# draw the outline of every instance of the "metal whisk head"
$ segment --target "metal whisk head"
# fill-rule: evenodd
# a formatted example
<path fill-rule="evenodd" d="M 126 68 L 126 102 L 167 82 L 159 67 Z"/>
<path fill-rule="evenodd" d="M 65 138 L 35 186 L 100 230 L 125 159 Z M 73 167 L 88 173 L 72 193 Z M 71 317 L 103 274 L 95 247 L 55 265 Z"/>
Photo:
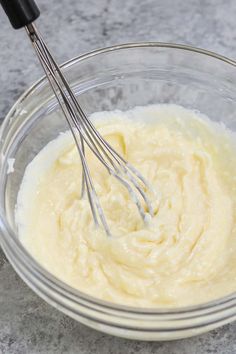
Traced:
<path fill-rule="evenodd" d="M 18 28 L 25 27 L 27 33 L 30 39 L 51 86 L 64 114 L 70 128 L 80 156 L 82 167 L 82 190 L 81 195 L 83 196 L 86 191 L 95 224 L 103 226 L 107 234 L 110 235 L 110 231 L 92 180 L 85 153 L 85 144 L 90 149 L 101 163 L 107 170 L 109 174 L 113 176 L 127 189 L 141 216 L 145 220 L 145 213 L 153 214 L 151 203 L 147 195 L 147 191 L 151 189 L 148 184 L 139 172 L 132 166 L 116 151 L 110 145 L 99 133 L 83 111 L 61 70 L 51 54 L 42 37 L 33 22 L 39 15 L 39 11 L 33 0 L 13 0 L 9 3 L 8 0 L 0 0 L 14 28 Z"/>
<path fill-rule="evenodd" d="M 82 196 L 86 190 L 94 221 L 96 225 L 102 224 L 107 234 L 110 235 L 110 231 L 103 211 L 94 187 L 86 157 L 84 148 L 86 144 L 111 175 L 115 177 L 128 191 L 130 195 L 137 207 L 142 218 L 144 219 L 147 212 L 152 214 L 152 209 L 151 204 L 147 196 L 146 192 L 149 188 L 148 184 L 139 172 L 132 166 L 116 151 L 112 147 L 100 134 L 86 115 L 79 104 L 74 94 L 67 81 L 56 62 L 52 56 L 42 37 L 39 33 L 34 25 L 32 24 L 26 26 L 27 32 L 49 81 L 56 97 L 66 118 L 75 141 L 81 161 L 83 174 L 82 183 Z M 140 197 L 144 200 L 145 206 L 140 202 Z"/>

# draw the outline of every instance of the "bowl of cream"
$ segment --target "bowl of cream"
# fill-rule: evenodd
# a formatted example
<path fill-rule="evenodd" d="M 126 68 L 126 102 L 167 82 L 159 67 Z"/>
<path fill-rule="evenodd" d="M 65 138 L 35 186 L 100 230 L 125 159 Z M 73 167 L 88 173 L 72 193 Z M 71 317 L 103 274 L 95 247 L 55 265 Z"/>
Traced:
<path fill-rule="evenodd" d="M 81 198 L 81 164 L 73 139 L 63 116 L 45 78 L 41 79 L 18 100 L 5 119 L 0 131 L 1 169 L 0 195 L 1 199 L 1 245 L 9 260 L 22 279 L 40 296 L 50 304 L 82 323 L 107 333 L 133 339 L 154 340 L 176 339 L 200 334 L 234 320 L 236 316 L 236 259 L 236 176 L 236 62 L 208 51 L 180 45 L 160 43 L 140 43 L 116 46 L 94 51 L 65 63 L 62 67 L 81 105 L 104 138 L 127 160 L 141 172 L 153 189 L 153 216 L 148 215 L 144 223 L 126 189 L 109 174 L 88 149 L 86 155 L 96 190 L 111 230 L 110 238 L 101 228 L 95 227 L 87 198 Z"/>

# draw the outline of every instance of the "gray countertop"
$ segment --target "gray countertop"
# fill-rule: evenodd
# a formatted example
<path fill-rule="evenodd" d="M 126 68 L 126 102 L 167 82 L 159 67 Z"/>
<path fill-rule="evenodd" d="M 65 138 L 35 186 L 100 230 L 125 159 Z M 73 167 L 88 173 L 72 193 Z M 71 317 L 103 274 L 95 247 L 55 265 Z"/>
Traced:
<path fill-rule="evenodd" d="M 145 41 L 161 41 L 183 43 L 205 48 L 236 59 L 236 0 L 50 0 L 37 0 L 43 13 L 38 23 L 58 61 L 62 62 L 74 56 L 96 48 L 124 42 Z M 228 325 L 204 335 L 193 338 L 171 342 L 151 342 L 131 341 L 110 336 L 92 330 L 72 320 L 51 307 L 33 293 L 16 274 L 0 250 L 0 353 L 98 353 L 125 354 L 138 353 L 142 354 L 157 353 L 180 354 L 209 353 L 236 353 L 236 323 Z M 41 70 L 23 31 L 15 32 L 11 29 L 6 18 L 0 11 L 0 119 L 2 119 L 16 99 L 37 79 L 42 75 Z"/>

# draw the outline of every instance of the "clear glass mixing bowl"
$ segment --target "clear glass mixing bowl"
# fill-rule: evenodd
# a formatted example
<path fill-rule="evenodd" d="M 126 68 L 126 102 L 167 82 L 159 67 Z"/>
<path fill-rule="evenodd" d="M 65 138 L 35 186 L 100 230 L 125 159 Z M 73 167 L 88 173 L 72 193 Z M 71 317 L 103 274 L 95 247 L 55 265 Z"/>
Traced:
<path fill-rule="evenodd" d="M 99 300 L 69 287 L 40 266 L 27 252 L 18 240 L 17 231 L 14 218 L 14 211 L 17 195 L 25 168 L 41 148 L 61 132 L 68 129 L 66 122 L 59 111 L 57 117 L 51 113 L 59 110 L 58 105 L 46 80 L 43 78 L 30 88 L 15 104 L 3 122 L 0 133 L 0 225 L 1 229 L 0 243 L 10 262 L 21 277 L 35 292 L 53 306 L 75 319 L 93 328 L 115 335 L 140 340 L 165 340 L 181 338 L 196 335 L 232 321 L 236 318 L 236 298 L 234 294 L 203 305 L 174 309 L 150 309 L 126 307 Z M 221 121 L 232 130 L 236 130 L 236 62 L 210 52 L 185 46 L 161 43 L 141 43 L 139 44 L 127 44 L 98 50 L 71 60 L 63 65 L 63 69 L 76 93 L 84 110 L 89 114 L 95 111 L 119 109 L 125 110 L 138 105 L 145 105 L 153 103 L 175 103 L 200 111 L 215 121 Z M 9 159 L 15 159 L 14 172 L 9 174 Z"/>

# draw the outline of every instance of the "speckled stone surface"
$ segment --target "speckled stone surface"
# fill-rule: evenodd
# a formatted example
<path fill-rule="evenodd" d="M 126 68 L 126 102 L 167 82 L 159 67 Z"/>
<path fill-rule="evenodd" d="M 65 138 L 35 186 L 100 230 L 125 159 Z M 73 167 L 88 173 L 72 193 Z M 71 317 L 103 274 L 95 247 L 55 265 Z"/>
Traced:
<path fill-rule="evenodd" d="M 96 48 L 118 43 L 136 41 L 165 41 L 189 44 L 209 49 L 236 59 L 236 0 L 88 0 L 38 0 L 42 13 L 39 23 L 40 27 L 53 51 L 60 62 L 82 53 Z M 236 323 L 228 325 L 204 335 L 193 338 L 171 342 L 151 342 L 131 341 L 117 338 L 94 331 L 70 319 L 48 305 L 31 291 L 16 274 L 0 250 L 0 354 L 23 353 L 74 353 L 149 354 L 154 353 L 167 354 L 236 353 Z M 42 73 L 35 57 L 23 31 L 15 32 L 11 29 L 2 11 L 0 12 L 0 119 L 4 118 L 13 103 L 34 80 L 38 79 Z"/>

